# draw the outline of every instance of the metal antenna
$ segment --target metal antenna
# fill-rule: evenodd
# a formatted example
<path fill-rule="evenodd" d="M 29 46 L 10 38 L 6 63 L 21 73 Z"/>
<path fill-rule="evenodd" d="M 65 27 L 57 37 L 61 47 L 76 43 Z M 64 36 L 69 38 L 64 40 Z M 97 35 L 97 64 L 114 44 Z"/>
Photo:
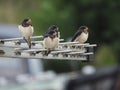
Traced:
<path fill-rule="evenodd" d="M 21 37 L 19 38 L 14 38 L 4 39 L 0 39 L 0 57 L 17 58 L 27 58 L 42 59 L 46 59 L 63 60 L 73 60 L 88 61 L 92 61 L 92 60 L 91 56 L 92 58 L 94 54 L 94 47 L 98 46 L 95 44 L 91 44 L 87 43 L 83 44 L 79 44 L 78 42 L 61 42 L 62 41 L 64 41 L 64 39 L 60 39 L 60 41 L 59 45 L 53 50 L 51 50 L 51 53 L 46 56 L 46 55 L 43 54 L 48 50 L 44 48 L 42 43 L 44 42 L 42 41 L 32 41 L 32 47 L 33 48 L 29 49 L 26 43 L 21 43 L 20 40 L 24 39 Z M 39 38 L 43 38 L 43 36 L 35 36 L 31 37 L 31 39 Z"/>

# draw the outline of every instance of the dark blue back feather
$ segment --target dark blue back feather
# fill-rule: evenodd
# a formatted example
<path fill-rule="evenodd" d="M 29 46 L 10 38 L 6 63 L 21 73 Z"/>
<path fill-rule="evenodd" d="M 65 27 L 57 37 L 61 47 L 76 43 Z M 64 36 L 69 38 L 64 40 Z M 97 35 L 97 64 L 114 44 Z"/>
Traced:
<path fill-rule="evenodd" d="M 82 29 L 78 29 L 78 31 L 76 32 L 71 40 L 71 42 L 74 42 L 76 38 L 80 35 L 81 35 L 82 31 Z"/>

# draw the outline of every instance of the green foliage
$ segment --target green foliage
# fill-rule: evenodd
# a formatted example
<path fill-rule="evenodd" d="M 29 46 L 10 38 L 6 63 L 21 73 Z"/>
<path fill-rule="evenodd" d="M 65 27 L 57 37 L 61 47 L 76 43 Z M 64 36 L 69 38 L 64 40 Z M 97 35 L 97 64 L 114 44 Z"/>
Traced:
<path fill-rule="evenodd" d="M 107 46 L 103 46 L 99 48 L 98 49 L 98 50 L 95 57 L 95 63 L 94 61 L 95 66 L 98 66 L 96 67 L 100 66 L 113 65 L 117 64 L 117 61 L 115 56 L 111 47 Z"/>

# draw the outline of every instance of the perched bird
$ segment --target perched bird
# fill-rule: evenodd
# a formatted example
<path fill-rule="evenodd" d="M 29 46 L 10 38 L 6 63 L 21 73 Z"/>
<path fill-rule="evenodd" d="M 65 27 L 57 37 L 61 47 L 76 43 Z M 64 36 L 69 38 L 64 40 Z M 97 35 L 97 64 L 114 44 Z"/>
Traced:
<path fill-rule="evenodd" d="M 79 28 L 77 32 L 76 32 L 71 41 L 74 42 L 80 42 L 78 43 L 82 44 L 86 42 L 88 38 L 88 33 L 89 35 L 88 31 L 88 27 L 86 26 L 83 26 L 79 27 Z"/>
<path fill-rule="evenodd" d="M 26 42 L 28 45 L 30 49 L 31 47 L 31 41 L 30 37 L 33 35 L 34 29 L 31 23 L 31 19 L 29 18 L 25 18 L 20 25 L 18 25 L 19 30 L 23 38 Z"/>
<path fill-rule="evenodd" d="M 44 48 L 48 49 L 48 51 L 44 54 L 48 55 L 51 51 L 52 50 L 58 46 L 59 42 L 59 34 L 58 36 L 59 32 L 58 34 L 59 30 L 58 32 L 58 27 L 54 25 L 53 25 L 49 27 L 47 32 L 45 33 L 43 43 Z"/>

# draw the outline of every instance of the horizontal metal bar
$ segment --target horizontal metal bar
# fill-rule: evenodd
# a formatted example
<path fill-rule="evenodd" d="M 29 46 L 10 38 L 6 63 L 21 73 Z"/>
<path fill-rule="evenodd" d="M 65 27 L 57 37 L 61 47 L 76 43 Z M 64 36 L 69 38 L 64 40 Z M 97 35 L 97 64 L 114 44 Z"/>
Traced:
<path fill-rule="evenodd" d="M 74 54 L 83 54 L 85 52 L 83 51 L 79 52 L 81 51 L 77 52 L 71 52 L 66 54 L 71 54 L 69 55 Z"/>
<path fill-rule="evenodd" d="M 22 52 L 36 52 L 41 51 L 39 52 L 43 51 L 47 51 L 47 49 L 42 49 L 44 48 L 38 49 L 21 49 L 17 48 L 19 49 L 15 49 L 15 51 Z"/>
<path fill-rule="evenodd" d="M 98 45 L 96 44 L 92 44 L 86 43 L 84 44 L 74 44 L 74 46 L 78 46 L 89 47 L 96 47 Z"/>
<path fill-rule="evenodd" d="M 57 53 L 67 53 L 73 51 L 71 50 L 63 50 L 59 51 L 53 51 L 51 52 L 52 54 Z"/>
<path fill-rule="evenodd" d="M 3 44 L 0 44 L 0 47 L 13 48 L 28 48 L 28 45 L 26 43 L 22 43 L 19 45 L 17 45 L 13 42 L 9 42 L 7 45 L 7 42 Z M 34 46 L 36 45 L 32 46 L 32 48 L 42 48 L 43 46 L 42 45 Z M 96 44 L 92 44 L 94 45 L 82 46 L 85 47 L 92 47 L 96 46 Z M 60 42 L 58 47 L 61 46 L 62 46 Z M 73 46 L 75 45 L 74 43 Z M 42 42 L 42 41 L 41 40 L 41 42 Z M 37 43 L 36 42 L 36 44 L 37 44 Z M 63 43 L 62 42 L 62 44 L 63 44 Z M 65 45 L 65 44 L 64 43 L 64 45 Z M 66 43 L 66 45 L 67 45 L 67 44 Z"/>
<path fill-rule="evenodd" d="M 98 45 L 96 44 L 93 44 L 89 45 L 85 45 L 85 47 L 96 47 Z"/>
<path fill-rule="evenodd" d="M 31 42 L 36 44 L 39 43 L 43 43 L 43 41 L 33 41 Z M 64 41 L 64 39 L 60 39 L 60 41 Z"/>
<path fill-rule="evenodd" d="M 43 41 L 31 41 L 31 42 L 36 44 L 37 43 L 43 43 Z"/>
<path fill-rule="evenodd" d="M 59 43 L 59 45 L 67 45 L 74 44 L 78 44 L 78 42 L 62 42 L 64 43 Z"/>
<path fill-rule="evenodd" d="M 90 52 L 86 53 L 81 54 L 83 55 L 90 55 L 95 54 L 93 52 Z"/>
<path fill-rule="evenodd" d="M 44 42 L 42 41 L 32 41 L 33 44 L 31 49 L 29 49 L 27 43 L 23 43 L 17 44 L 17 41 L 18 43 L 20 39 L 24 39 L 22 37 L 20 38 L 15 38 L 5 39 L 1 39 L 0 42 L 1 40 L 0 46 L 0 50 L 4 50 L 3 51 L 0 55 L 0 57 L 17 58 L 26 58 L 30 59 L 28 58 L 41 59 L 52 59 L 57 60 L 55 59 L 62 60 L 78 60 L 82 61 L 83 60 L 87 60 L 89 55 L 91 56 L 91 55 L 95 53 L 92 51 L 86 50 L 85 46 L 86 47 L 91 48 L 97 46 L 96 44 L 91 44 L 87 43 L 83 44 L 79 44 L 78 42 L 65 42 L 59 43 L 58 47 L 53 50 L 51 50 L 51 52 L 47 55 L 45 55 L 45 51 L 46 51 L 48 50 L 44 48 L 42 44 L 38 44 Z M 33 38 L 41 38 L 44 36 L 32 36 L 34 37 L 30 37 Z M 78 46 L 83 46 L 83 48 L 82 49 L 77 47 Z M 62 41 L 65 39 L 60 39 L 60 41 Z M 2 41 L 3 40 L 3 43 Z M 71 47 L 72 46 L 74 47 Z"/>
<path fill-rule="evenodd" d="M 4 39 L 0 39 L 0 41 L 9 41 L 20 40 L 24 38 L 22 37 L 18 37 L 20 38 L 14 38 Z M 43 36 L 32 36 L 31 39 L 39 38 L 43 38 Z"/>
<path fill-rule="evenodd" d="M 85 44 L 76 43 L 78 44 L 74 44 L 74 46 L 85 46 L 90 44 L 88 43 L 83 43 Z"/>
<path fill-rule="evenodd" d="M 34 59 L 47 59 L 60 60 L 75 60 L 86 61 L 88 59 L 85 57 L 78 57 L 80 58 L 72 57 L 57 57 L 43 56 L 37 56 L 39 55 L 35 56 L 31 56 L 25 55 L 27 56 L 22 56 L 8 55 L 0 55 L 0 57 L 14 58 L 21 58 Z"/>

